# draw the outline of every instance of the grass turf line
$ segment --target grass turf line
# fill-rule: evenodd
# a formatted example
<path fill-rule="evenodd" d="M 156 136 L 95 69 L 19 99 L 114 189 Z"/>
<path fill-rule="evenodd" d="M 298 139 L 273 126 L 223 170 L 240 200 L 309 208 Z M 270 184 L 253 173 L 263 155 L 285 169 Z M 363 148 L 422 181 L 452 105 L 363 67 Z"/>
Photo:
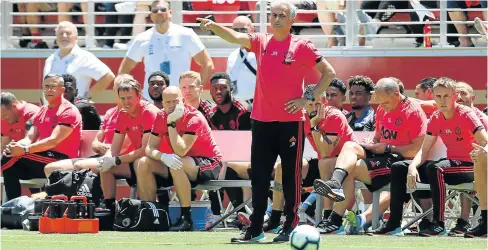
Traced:
<path fill-rule="evenodd" d="M 239 249 L 290 249 L 288 243 L 276 244 L 271 244 L 274 234 L 267 234 L 267 239 L 262 244 L 230 244 L 230 238 L 238 236 L 239 231 L 211 232 L 196 232 L 176 233 L 162 232 L 158 233 L 144 232 L 101 232 L 97 234 L 40 234 L 36 232 L 17 230 L 1 230 L 1 248 L 10 250 L 17 249 L 24 250 L 33 249 L 40 250 L 67 249 L 71 250 L 80 249 L 113 249 L 117 250 L 128 249 L 134 250 L 143 249 L 171 249 L 198 250 L 205 249 L 216 250 Z M 471 239 L 444 237 L 420 238 L 422 237 L 348 236 L 327 235 L 322 237 L 320 249 L 343 250 L 359 249 L 398 250 L 451 250 L 467 249 L 474 250 L 487 249 L 487 239 Z"/>

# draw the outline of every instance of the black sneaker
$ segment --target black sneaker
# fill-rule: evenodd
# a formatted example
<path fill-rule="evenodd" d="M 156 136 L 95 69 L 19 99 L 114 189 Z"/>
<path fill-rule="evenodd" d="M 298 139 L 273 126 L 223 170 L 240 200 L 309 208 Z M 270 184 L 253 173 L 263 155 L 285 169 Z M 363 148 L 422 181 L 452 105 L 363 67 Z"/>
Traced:
<path fill-rule="evenodd" d="M 452 236 L 463 235 L 470 229 L 470 224 L 469 222 L 462 219 L 463 218 L 458 218 L 456 222 L 456 223 L 455 227 L 450 230 L 448 234 L 448 236 Z"/>
<path fill-rule="evenodd" d="M 431 221 L 426 218 L 423 218 L 419 224 L 419 231 L 422 231 L 430 227 L 432 223 Z"/>
<path fill-rule="evenodd" d="M 314 190 L 319 194 L 335 202 L 341 202 L 345 200 L 345 196 L 343 191 L 341 185 L 335 181 L 332 180 L 324 181 L 320 179 L 316 179 L 314 182 Z"/>
<path fill-rule="evenodd" d="M 444 222 L 433 222 L 429 228 L 422 230 L 419 233 L 420 236 L 428 237 L 433 236 L 444 236 L 447 234 L 445 229 Z"/>
<path fill-rule="evenodd" d="M 169 228 L 169 231 L 192 231 L 193 225 L 192 221 L 191 220 L 187 220 L 181 217 L 180 217 L 173 226 Z"/>
<path fill-rule="evenodd" d="M 231 238 L 231 243 L 249 243 L 258 242 L 265 239 L 265 235 L 264 232 L 261 231 L 260 233 L 253 234 L 252 230 L 249 229 L 251 228 L 247 228 L 239 237 L 233 238 Z"/>
<path fill-rule="evenodd" d="M 273 239 L 273 242 L 288 242 L 290 240 L 290 236 L 293 230 L 294 229 L 289 226 L 284 226 L 282 230 L 281 231 L 278 236 Z"/>
<path fill-rule="evenodd" d="M 487 236 L 487 224 L 482 222 L 482 220 L 479 220 L 479 223 L 477 227 L 470 229 L 468 229 L 464 236 L 466 238 L 472 238 L 479 237 L 486 238 Z"/>
<path fill-rule="evenodd" d="M 378 228 L 372 231 L 368 232 L 367 231 L 367 235 L 383 235 L 400 236 L 404 236 L 404 232 L 402 231 L 401 227 L 397 227 L 391 226 L 387 223 L 384 223 Z"/>
<path fill-rule="evenodd" d="M 343 227 L 342 223 L 338 224 L 333 222 L 330 220 L 323 220 L 317 225 L 317 229 L 320 233 L 321 234 L 330 234 L 345 235 L 346 233 L 344 226 Z"/>
<path fill-rule="evenodd" d="M 32 41 L 31 39 L 23 39 L 19 40 L 19 45 L 21 48 L 25 48 L 28 47 L 29 43 L 33 42 Z M 29 35 L 22 35 L 25 36 L 31 36 Z"/>

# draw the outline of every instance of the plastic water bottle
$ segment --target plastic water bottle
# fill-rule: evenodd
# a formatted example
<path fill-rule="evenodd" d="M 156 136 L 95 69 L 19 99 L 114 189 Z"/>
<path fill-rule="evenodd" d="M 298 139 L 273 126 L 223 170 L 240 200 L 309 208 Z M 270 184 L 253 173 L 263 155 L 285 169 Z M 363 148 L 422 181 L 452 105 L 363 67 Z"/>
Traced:
<path fill-rule="evenodd" d="M 205 222 L 207 222 L 204 224 L 208 225 L 212 224 L 214 222 L 213 219 L 213 214 L 210 208 L 211 207 L 207 207 L 204 214 L 205 218 Z"/>
<path fill-rule="evenodd" d="M 428 19 L 427 21 L 426 19 L 426 24 L 424 26 L 424 46 L 425 48 L 429 48 L 432 47 L 431 35 L 432 31 L 431 26 Z"/>

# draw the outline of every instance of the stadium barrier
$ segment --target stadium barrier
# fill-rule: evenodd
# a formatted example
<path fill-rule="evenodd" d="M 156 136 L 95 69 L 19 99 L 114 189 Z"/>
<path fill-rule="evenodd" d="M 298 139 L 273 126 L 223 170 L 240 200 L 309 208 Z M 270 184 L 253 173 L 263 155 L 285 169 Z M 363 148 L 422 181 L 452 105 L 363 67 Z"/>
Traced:
<path fill-rule="evenodd" d="M 440 7 L 427 10 L 437 14 L 429 23 L 440 28 L 438 34 L 379 34 L 361 35 L 359 31 L 361 26 L 367 24 L 359 22 L 356 14 L 358 7 L 355 1 L 348 1 L 344 9 L 330 10 L 326 9 L 316 10 L 299 10 L 297 20 L 293 27 L 319 27 L 323 25 L 332 25 L 345 26 L 344 30 L 346 31 L 344 35 L 325 34 L 315 35 L 303 35 L 309 38 L 345 38 L 347 48 L 357 47 L 359 39 L 371 37 L 380 38 L 391 38 L 426 37 L 438 38 L 438 47 L 450 47 L 447 42 L 447 36 L 466 36 L 476 38 L 481 38 L 481 34 L 452 34 L 447 32 L 447 24 L 454 24 L 463 23 L 469 25 L 473 24 L 472 17 L 477 16 L 482 17 L 480 9 L 447 9 L 447 1 L 440 1 Z M 76 24 L 77 27 L 84 28 L 86 32 L 84 36 L 79 36 L 79 39 L 84 41 L 87 48 L 96 48 L 96 40 L 105 39 L 132 39 L 132 36 L 104 36 L 96 35 L 96 28 L 117 27 L 133 27 L 135 24 L 105 24 L 103 18 L 107 15 L 136 14 L 149 14 L 149 11 L 121 12 L 113 12 L 97 11 L 95 7 L 97 3 L 119 3 L 119 0 L 59 0 L 55 2 L 87 3 L 87 12 L 13 12 L 13 4 L 24 3 L 45 3 L 50 1 L 44 0 L 2 0 L 1 30 L 2 48 L 7 50 L 13 40 L 30 39 L 54 40 L 56 36 L 30 36 L 14 35 L 13 30 L 31 27 L 46 28 L 53 29 L 56 25 L 58 15 L 67 15 L 71 16 L 86 15 L 86 23 Z M 195 21 L 196 17 L 204 17 L 212 14 L 217 22 L 225 20 L 224 24 L 230 26 L 229 16 L 235 16 L 245 14 L 251 16 L 254 20 L 254 24 L 260 32 L 267 32 L 270 25 L 267 21 L 269 12 L 267 8 L 261 7 L 258 11 L 256 7 L 258 2 L 260 6 L 267 6 L 267 0 L 214 1 L 198 0 L 188 1 L 193 5 L 192 10 L 184 10 L 183 1 L 171 0 L 172 22 L 194 28 L 200 25 Z M 343 13 L 348 17 L 345 23 L 333 22 L 312 22 L 318 13 L 332 13 Z M 23 24 L 17 23 L 18 17 L 33 16 L 43 16 L 47 19 L 51 18 L 54 22 L 47 24 Z M 460 11 L 471 13 L 468 21 L 447 21 L 447 11 Z M 386 12 L 397 14 L 425 11 L 425 9 L 414 9 L 363 10 L 367 12 Z M 383 26 L 394 25 L 424 24 L 427 22 L 411 22 L 407 17 L 399 22 L 381 22 Z M 202 40 L 211 40 L 220 39 L 219 37 L 210 35 L 201 35 Z M 239 10 L 235 11 L 235 2 L 240 2 Z M 150 23 L 136 25 L 150 27 Z M 142 0 L 130 0 L 134 2 L 145 2 Z M 202 4 L 210 6 L 201 8 Z M 300 16 L 307 17 L 300 20 Z M 312 15 L 312 20 L 308 16 Z"/>

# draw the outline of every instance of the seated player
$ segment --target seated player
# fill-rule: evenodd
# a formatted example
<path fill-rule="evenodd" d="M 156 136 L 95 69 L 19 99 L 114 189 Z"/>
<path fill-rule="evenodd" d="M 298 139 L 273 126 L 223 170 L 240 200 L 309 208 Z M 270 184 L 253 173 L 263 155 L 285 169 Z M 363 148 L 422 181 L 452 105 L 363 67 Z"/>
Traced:
<path fill-rule="evenodd" d="M 120 84 L 123 80 L 132 79 L 133 81 L 133 76 L 126 74 L 115 77 L 113 89 L 116 99 L 117 106 L 107 110 L 101 125 L 93 142 L 92 143 L 92 149 L 95 155 L 85 158 L 73 158 L 50 163 L 43 169 L 47 178 L 54 170 L 69 170 L 90 169 L 97 174 L 99 170 L 95 167 L 99 164 L 97 158 L 104 155 L 109 151 L 114 135 L 116 127 L 116 123 L 122 109 L 122 104 L 117 93 Z M 126 153 L 126 150 L 133 150 L 126 147 L 121 151 Z"/>
<path fill-rule="evenodd" d="M 166 87 L 170 86 L 170 81 L 169 77 L 165 72 L 161 71 L 158 71 L 151 73 L 148 79 L 149 89 L 148 87 L 149 96 L 152 100 L 154 105 L 159 109 L 163 109 L 162 102 L 162 93 Z"/>
<path fill-rule="evenodd" d="M 467 238 L 482 237 L 486 238 L 487 234 L 487 189 L 488 191 L 487 182 L 487 158 L 488 146 L 482 147 L 477 144 L 473 144 L 474 148 L 470 154 L 471 158 L 474 163 L 474 178 L 475 188 L 479 201 L 479 206 L 481 210 L 481 218 L 479 222 L 478 226 L 470 229 L 463 235 Z"/>
<path fill-rule="evenodd" d="M 210 111 L 210 123 L 213 130 L 251 130 L 251 121 L 250 117 L 251 111 L 251 105 L 234 98 L 230 76 L 224 72 L 218 72 L 213 74 L 210 80 L 211 87 L 210 92 L 213 100 L 217 105 Z M 228 162 L 225 179 L 228 180 L 240 180 L 245 179 L 249 180 L 250 162 Z M 223 191 L 226 191 L 233 206 L 236 207 L 244 202 L 243 188 L 226 188 L 218 190 L 221 192 L 221 197 L 223 197 Z M 213 215 L 213 221 L 217 221 L 220 217 L 220 205 L 216 191 L 210 191 L 209 194 Z M 238 213 L 245 213 L 245 208 L 242 208 Z M 245 216 L 245 214 L 239 214 L 239 216 Z"/>
<path fill-rule="evenodd" d="M 204 115 L 207 120 L 210 126 L 210 115 L 212 110 L 214 106 L 210 101 L 206 100 L 202 100 L 201 96 L 203 91 L 203 85 L 200 74 L 196 72 L 192 71 L 188 71 L 181 73 L 179 80 L 179 87 L 183 95 L 184 101 L 185 99 L 185 104 L 189 105 L 197 109 Z"/>
<path fill-rule="evenodd" d="M 65 91 L 63 78 L 59 75 L 53 74 L 49 74 L 45 76 L 43 83 L 43 89 L 44 95 L 48 103 L 42 106 L 38 112 L 32 118 L 33 124 L 27 133 L 26 137 L 19 141 L 13 141 L 8 144 L 3 152 L 1 166 L 3 173 L 5 188 L 8 199 L 12 199 L 21 196 L 21 188 L 19 180 L 26 180 L 36 178 L 44 178 L 44 167 L 49 163 L 64 159 L 77 157 L 81 138 L 82 118 L 77 108 L 63 97 L 64 90 Z"/>
<path fill-rule="evenodd" d="M 196 109 L 189 105 L 183 104 L 183 97 L 181 92 L 177 87 L 169 86 L 163 92 L 163 101 L 164 109 L 159 112 L 153 127 L 146 150 L 147 157 L 143 157 L 136 170 L 138 181 L 138 190 L 141 200 L 155 201 L 157 186 L 155 175 L 163 178 L 167 185 L 173 184 L 181 205 L 181 216 L 169 231 L 191 231 L 193 224 L 191 217 L 191 188 L 205 181 L 218 179 L 222 165 L 222 156 L 204 116 Z"/>
<path fill-rule="evenodd" d="M 14 141 L 19 141 L 26 136 L 26 132 L 29 130 L 32 125 L 32 118 L 40 109 L 39 107 L 33 104 L 17 99 L 12 93 L 8 92 L 1 92 L 1 151 L 3 152 L 8 144 Z"/>
<path fill-rule="evenodd" d="M 100 172 L 101 184 L 105 199 L 105 205 L 113 213 L 115 209 L 114 205 L 116 194 L 116 178 L 125 178 L 130 186 L 134 186 L 137 182 L 135 169 L 140 161 L 141 157 L 145 156 L 145 150 L 151 129 L 155 121 L 159 109 L 152 104 L 142 99 L 140 84 L 136 80 L 130 79 L 123 79 L 117 89 L 117 93 L 120 99 L 123 108 L 118 117 L 116 124 L 115 132 L 110 149 L 106 152 L 104 156 L 97 158 L 98 163 L 97 168 Z M 122 154 L 123 144 L 126 134 L 131 143 L 132 151 Z"/>
<path fill-rule="evenodd" d="M 78 109 L 82 117 L 83 130 L 99 130 L 101 122 L 101 120 L 97 110 L 95 106 L 87 99 L 80 98 L 76 98 L 78 95 L 77 83 L 76 79 L 73 75 L 67 74 L 63 74 L 62 77 L 63 77 L 65 89 L 64 98 L 75 105 Z"/>
<path fill-rule="evenodd" d="M 393 163 L 401 160 L 414 157 L 420 147 L 425 134 L 426 124 L 426 116 L 421 110 L 419 105 L 411 101 L 405 96 L 400 93 L 399 86 L 397 82 L 390 78 L 384 78 L 379 80 L 375 87 L 376 100 L 379 104 L 376 114 L 376 130 L 373 142 L 367 142 L 363 144 L 352 142 L 346 142 L 339 155 L 331 179 L 327 181 L 319 180 L 315 180 L 314 187 L 318 194 L 322 195 L 336 202 L 340 202 L 346 199 L 342 187 L 343 183 L 348 177 L 365 183 L 369 191 L 372 192 L 379 190 L 390 183 L 390 168 Z"/>
<path fill-rule="evenodd" d="M 403 211 L 403 203 L 406 196 L 407 188 L 416 189 L 416 182 L 426 181 L 430 184 L 431 194 L 433 201 L 433 223 L 427 228 L 419 231 L 419 235 L 424 236 L 445 235 L 444 216 L 446 191 L 445 184 L 456 185 L 473 181 L 473 164 L 469 154 L 472 149 L 472 143 L 476 140 L 481 146 L 486 146 L 488 137 L 483 126 L 473 110 L 465 106 L 457 104 L 456 81 L 444 77 L 436 80 L 433 87 L 434 97 L 439 110 L 434 112 L 428 124 L 427 131 L 422 147 L 412 161 L 402 161 L 393 164 L 391 171 L 391 183 L 390 188 L 391 192 L 390 217 L 387 223 L 372 233 L 377 234 L 393 234 L 390 232 L 401 232 L 401 223 Z M 431 161 L 426 161 L 439 136 L 447 149 L 447 158 Z"/>
<path fill-rule="evenodd" d="M 340 79 L 338 78 L 334 78 L 333 80 L 327 88 L 325 92 L 325 96 L 326 100 L 328 103 L 328 105 L 334 107 L 338 109 L 345 115 L 349 113 L 347 110 L 343 109 L 343 104 L 346 100 L 346 96 L 347 88 L 346 84 Z"/>

